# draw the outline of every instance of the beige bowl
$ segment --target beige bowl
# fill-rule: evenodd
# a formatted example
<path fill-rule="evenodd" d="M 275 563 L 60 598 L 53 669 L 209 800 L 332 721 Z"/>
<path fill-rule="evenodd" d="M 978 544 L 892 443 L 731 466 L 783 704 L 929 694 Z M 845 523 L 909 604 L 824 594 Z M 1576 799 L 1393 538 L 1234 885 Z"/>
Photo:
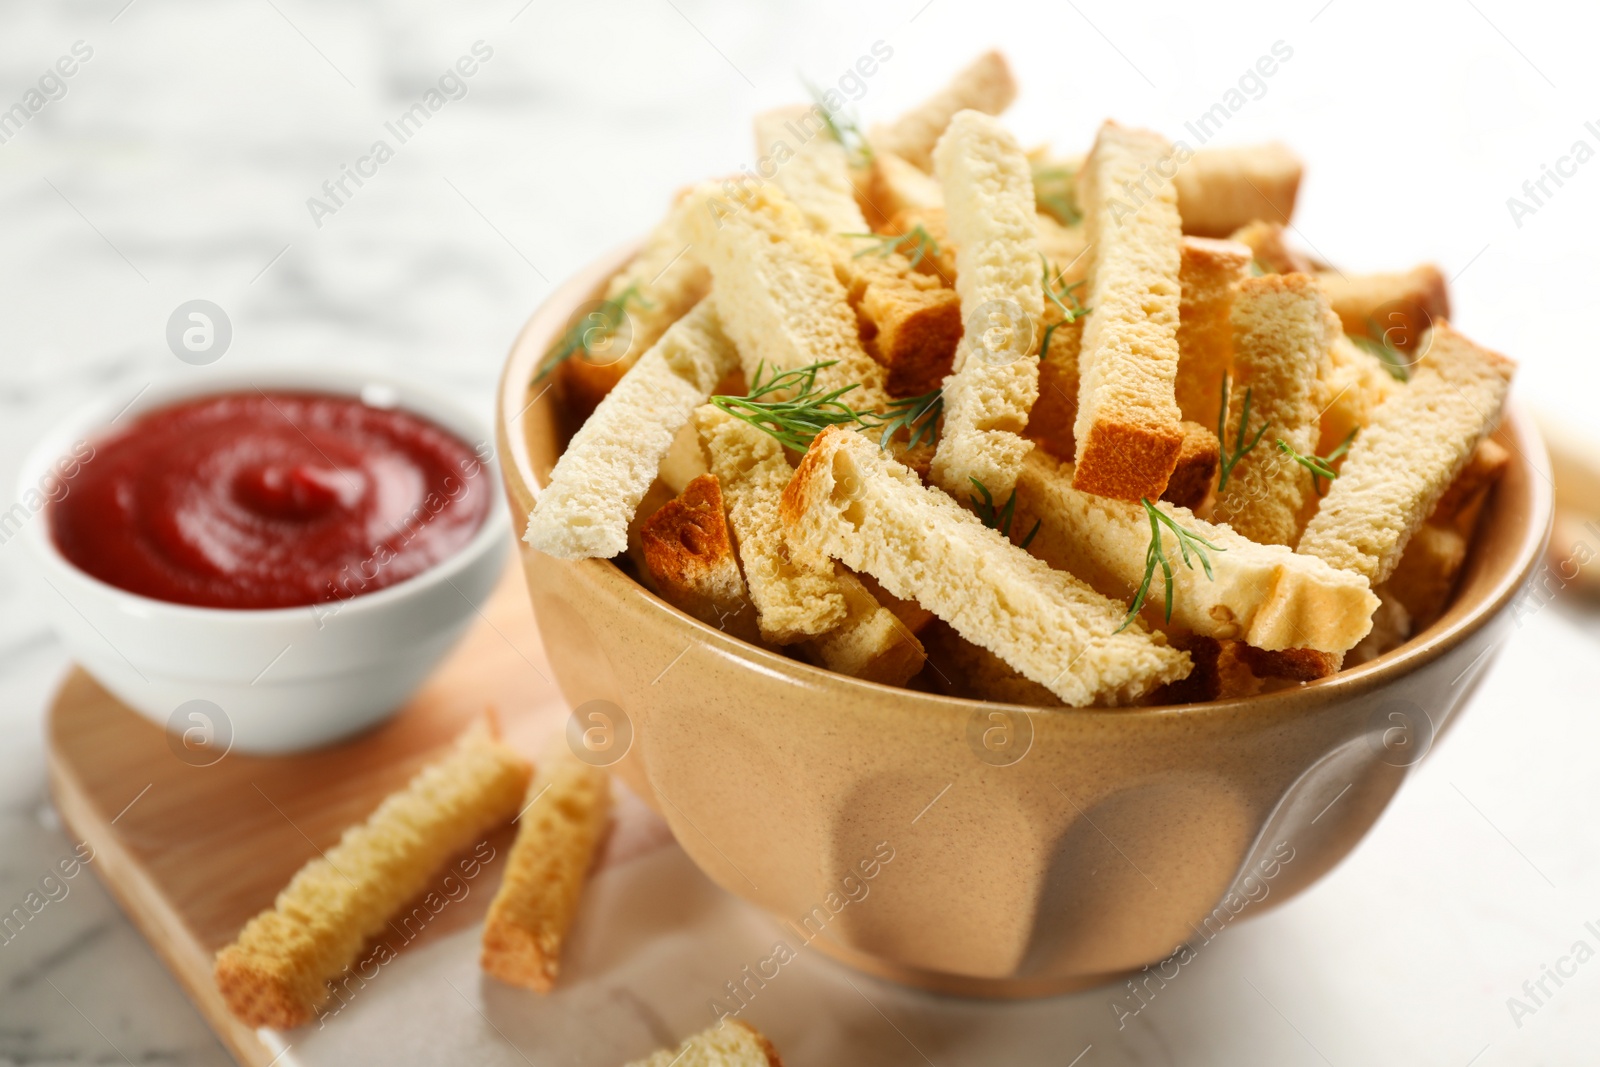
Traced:
<path fill-rule="evenodd" d="M 530 598 L 561 688 L 577 712 L 570 738 L 596 762 L 608 762 L 666 818 L 683 848 L 714 881 L 784 921 L 779 939 L 792 951 L 808 943 L 871 973 L 946 992 L 999 996 L 1043 995 L 1095 984 L 1169 956 L 1181 944 L 1207 940 L 1239 912 L 1287 900 L 1322 876 L 1354 847 L 1477 684 L 1513 622 L 1506 610 L 1539 561 L 1552 514 L 1542 446 L 1527 416 L 1513 410 L 1499 435 L 1515 457 L 1490 503 L 1453 607 L 1425 633 L 1377 661 L 1293 691 L 1234 701 L 1132 710 L 1032 710 L 906 691 L 833 674 L 753 647 L 691 618 L 657 598 L 611 561 L 559 561 L 522 545 Z M 520 526 L 563 447 L 562 418 L 532 370 L 573 313 L 623 260 L 618 252 L 563 285 L 530 320 L 508 358 L 498 402 L 498 435 L 515 525 Z"/>

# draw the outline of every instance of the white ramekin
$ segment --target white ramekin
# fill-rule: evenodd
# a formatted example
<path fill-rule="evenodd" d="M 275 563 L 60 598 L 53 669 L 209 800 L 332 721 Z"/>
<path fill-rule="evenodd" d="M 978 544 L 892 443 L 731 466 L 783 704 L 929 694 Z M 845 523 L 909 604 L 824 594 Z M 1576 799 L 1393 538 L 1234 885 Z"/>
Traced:
<path fill-rule="evenodd" d="M 150 720 L 181 733 L 200 722 L 211 745 L 267 755 L 319 746 L 373 725 L 399 709 L 463 633 L 502 575 L 510 530 L 497 464 L 492 457 L 481 472 L 491 505 L 483 526 L 463 550 L 420 575 L 378 591 L 331 604 L 268 610 L 234 610 L 174 604 L 127 592 L 82 572 L 59 553 L 50 535 L 46 511 L 33 514 L 20 534 L 29 551 L 23 572 L 34 598 L 75 660 L 112 694 Z M 141 413 L 185 398 L 260 388 L 372 397 L 435 421 L 486 455 L 493 447 L 493 435 L 481 419 L 423 386 L 383 373 L 307 369 L 190 373 L 137 390 L 134 385 L 80 410 L 56 426 L 29 454 L 20 473 L 17 500 L 48 485 L 58 459 L 128 424 Z"/>

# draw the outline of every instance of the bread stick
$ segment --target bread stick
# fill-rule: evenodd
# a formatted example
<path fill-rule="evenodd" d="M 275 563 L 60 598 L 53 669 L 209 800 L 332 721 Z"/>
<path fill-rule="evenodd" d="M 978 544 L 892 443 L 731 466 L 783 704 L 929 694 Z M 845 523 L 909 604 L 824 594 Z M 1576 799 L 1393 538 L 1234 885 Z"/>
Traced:
<path fill-rule="evenodd" d="M 517 813 L 531 773 L 526 761 L 495 739 L 482 724 L 469 729 L 440 760 L 421 771 L 401 790 L 387 797 L 363 823 L 347 829 L 336 844 L 300 868 L 270 908 L 247 922 L 235 941 L 218 952 L 214 970 L 218 991 L 234 1016 L 248 1026 L 286 1029 L 309 1023 L 328 998 L 327 983 L 337 978 L 401 908 L 418 895 L 447 860 Z"/>
<path fill-rule="evenodd" d="M 1042 269 L 1037 247 L 1037 226 L 1029 165 L 1015 139 L 992 118 L 969 109 L 955 114 L 933 154 L 944 194 L 950 235 L 957 247 L 957 289 L 966 328 L 944 387 L 944 425 L 932 466 L 934 482 L 962 498 L 980 481 L 997 500 L 1010 495 L 1022 457 L 1032 445 L 1021 436 L 1038 393 L 1038 325 L 1043 311 Z"/>
<path fill-rule="evenodd" d="M 611 558 L 626 550 L 628 525 L 680 430 L 698 406 L 705 403 L 721 379 L 738 367 L 739 354 L 723 332 L 715 306 L 708 298 L 672 327 L 627 373 L 574 435 L 537 498 L 523 540 L 546 554 L 566 559 Z"/>
<path fill-rule="evenodd" d="M 1318 374 L 1340 329 L 1314 279 L 1303 273 L 1250 278 L 1240 284 L 1232 313 L 1234 332 L 1232 383 L 1224 429 L 1231 439 L 1223 443 L 1231 450 L 1245 449 L 1264 427 L 1258 443 L 1239 458 L 1225 486 L 1219 489 L 1213 511 L 1215 521 L 1228 524 L 1245 537 L 1264 544 L 1293 545 L 1298 537 L 1307 497 L 1313 492 L 1312 471 L 1279 448 L 1281 441 L 1302 456 L 1314 456 L 1320 437 Z M 1239 425 L 1247 395 L 1250 401 L 1250 419 L 1241 432 Z"/>
<path fill-rule="evenodd" d="M 1157 134 L 1105 123 L 1078 178 L 1088 237 L 1093 248 L 1086 305 L 1093 309 L 1085 322 L 1080 357 L 1080 394 L 1075 428 L 1077 488 L 1126 500 L 1159 499 L 1173 470 L 1184 437 L 1174 390 L 1179 358 L 1181 228 L 1173 183 L 1160 177 L 1177 165 L 1171 146 Z"/>
<path fill-rule="evenodd" d="M 955 115 L 962 110 L 973 110 L 990 115 L 999 115 L 1016 96 L 1016 85 L 1006 60 L 998 51 L 990 51 L 980 56 L 956 75 L 943 90 L 889 124 L 876 126 L 869 132 L 869 141 L 875 152 L 893 153 L 925 171 L 933 169 L 932 157 L 936 144 Z"/>
<path fill-rule="evenodd" d="M 940 490 L 925 488 L 917 477 L 862 434 L 832 426 L 816 438 L 783 497 L 783 517 L 796 555 L 834 560 L 871 575 L 894 596 L 914 600 L 946 621 L 964 638 L 990 650 L 1030 680 L 1040 683 L 1069 705 L 1126 704 L 1188 673 L 1188 657 L 1167 646 L 1163 635 L 1146 633 L 1136 624 L 1123 629 L 1125 606 L 1017 548 Z"/>
<path fill-rule="evenodd" d="M 1363 575 L 1376 586 L 1386 581 L 1393 572 L 1413 532 L 1426 519 L 1479 444 L 1496 427 L 1516 363 L 1474 343 L 1440 321 L 1409 384 L 1375 410 L 1371 423 L 1356 437 L 1336 479 L 1300 539 L 1297 551 Z"/>
<path fill-rule="evenodd" d="M 1233 344 L 1231 314 L 1237 286 L 1250 276 L 1251 250 L 1238 243 L 1186 236 L 1181 245 L 1180 278 L 1180 317 L 1177 335 L 1179 357 L 1174 394 L 1184 419 L 1205 427 L 1216 428 L 1222 403 L 1221 392 L 1222 379 L 1229 369 Z"/>
<path fill-rule="evenodd" d="M 1166 554 L 1174 561 L 1172 630 L 1221 639 L 1238 639 L 1267 650 L 1307 647 L 1336 652 L 1352 647 L 1366 634 L 1377 600 L 1364 579 L 1296 554 L 1285 546 L 1256 544 L 1226 527 L 1199 519 L 1186 509 L 1164 503 L 1156 505 L 1180 525 L 1222 548 L 1210 555 L 1212 578 L 1200 566 L 1184 567 L 1172 533 L 1163 533 Z M 1081 577 L 1099 592 L 1123 600 L 1131 599 L 1145 572 L 1151 525 L 1143 506 L 1086 493 L 1073 488 L 1069 466 L 1036 452 L 1025 463 L 1012 530 L 1015 537 L 1040 523 L 1028 550 L 1053 566 Z M 1146 601 L 1146 615 L 1160 622 L 1164 607 L 1157 574 L 1157 589 Z"/>
<path fill-rule="evenodd" d="M 562 741 L 549 749 L 528 789 L 518 819 L 518 834 L 508 857 L 506 873 L 489 909 L 482 938 L 481 965 L 485 972 L 506 983 L 545 993 L 552 989 L 559 972 L 562 945 L 581 901 L 582 891 L 608 821 L 611 803 L 609 774 L 579 761 Z"/>

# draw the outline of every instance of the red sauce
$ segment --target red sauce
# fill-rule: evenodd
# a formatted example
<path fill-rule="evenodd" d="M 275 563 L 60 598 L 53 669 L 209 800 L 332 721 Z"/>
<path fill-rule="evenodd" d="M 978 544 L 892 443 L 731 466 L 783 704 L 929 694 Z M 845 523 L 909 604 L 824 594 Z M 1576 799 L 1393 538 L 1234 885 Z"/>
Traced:
<path fill-rule="evenodd" d="M 50 510 L 51 534 L 64 557 L 92 576 L 133 593 L 175 603 L 238 609 L 280 608 L 340 600 L 390 586 L 417 575 L 460 550 L 481 527 L 492 500 L 487 470 L 468 443 L 411 412 L 367 406 L 355 398 L 320 394 L 251 392 L 210 396 L 148 412 L 122 432 L 96 445 L 93 456 L 67 482 L 67 492 Z"/>

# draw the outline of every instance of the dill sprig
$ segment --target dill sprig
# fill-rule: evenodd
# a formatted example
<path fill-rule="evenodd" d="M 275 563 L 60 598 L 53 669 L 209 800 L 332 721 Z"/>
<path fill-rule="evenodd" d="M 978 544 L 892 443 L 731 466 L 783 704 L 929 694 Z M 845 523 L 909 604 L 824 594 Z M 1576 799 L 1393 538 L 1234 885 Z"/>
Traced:
<path fill-rule="evenodd" d="M 937 442 L 939 420 L 942 414 L 942 391 L 937 389 L 924 395 L 889 401 L 884 411 L 854 409 L 840 399 L 860 386 L 856 383 L 825 391 L 816 387 L 816 375 L 823 369 L 834 365 L 836 361 L 825 361 L 777 374 L 766 374 L 764 363 L 758 366 L 753 387 L 745 396 L 721 395 L 711 397 L 711 404 L 769 434 L 786 447 L 802 453 L 807 450 L 818 433 L 830 426 L 850 426 L 861 431 L 882 431 L 878 442 L 885 450 L 897 432 L 906 431 L 908 449 L 924 441 L 931 446 Z"/>
<path fill-rule="evenodd" d="M 868 246 L 854 253 L 853 259 L 874 253 L 880 258 L 886 258 L 893 253 L 900 252 L 907 255 L 912 268 L 919 266 L 925 258 L 940 255 L 941 249 L 937 241 L 920 223 L 901 235 L 882 235 L 870 233 L 845 233 L 840 236 L 855 239 L 864 239 L 876 242 L 876 247 Z M 910 252 L 904 252 L 902 247 L 908 242 L 915 242 Z"/>
<path fill-rule="evenodd" d="M 1005 503 L 997 508 L 990 491 L 982 481 L 975 477 L 968 476 L 980 495 L 968 495 L 975 512 L 985 526 L 994 529 L 1010 541 L 1016 502 L 1015 488 Z M 1040 529 L 1042 520 L 1036 519 L 1033 526 L 1021 542 L 1019 547 L 1026 549 Z"/>
<path fill-rule="evenodd" d="M 872 163 L 873 155 L 870 145 L 855 119 L 842 113 L 837 116 L 831 112 L 824 101 L 824 94 L 808 80 L 801 78 L 822 117 L 830 136 L 845 148 L 852 166 L 863 167 Z"/>
<path fill-rule="evenodd" d="M 1165 619 L 1170 623 L 1173 607 L 1173 566 L 1166 553 L 1163 541 L 1162 526 L 1168 527 L 1176 536 L 1183 563 L 1192 570 L 1195 562 L 1190 558 L 1191 549 L 1209 580 L 1214 580 L 1214 573 L 1206 550 L 1221 552 L 1226 549 L 1179 525 L 1172 517 L 1161 511 L 1146 498 L 1141 499 L 1148 516 L 1151 530 L 1151 540 L 1147 549 L 1145 570 L 1142 581 L 1132 601 L 1127 615 L 1116 632 L 1127 628 L 1145 605 L 1157 567 L 1162 571 L 1165 587 Z"/>
<path fill-rule="evenodd" d="M 644 309 L 654 306 L 639 293 L 637 286 L 629 286 L 614 300 L 607 300 L 575 322 L 546 352 L 534 381 L 538 382 L 549 376 L 560 364 L 579 354 L 586 358 L 591 357 L 595 347 L 610 339 L 625 320 L 628 301 L 633 299 Z"/>
<path fill-rule="evenodd" d="M 1083 307 L 1075 291 L 1086 283 L 1085 278 L 1070 284 L 1053 286 L 1050 279 L 1050 263 L 1041 253 L 1042 274 L 1041 282 L 1046 299 L 1057 306 L 1063 314 L 1062 319 L 1047 326 L 1043 333 L 1039 356 L 1042 360 L 1047 354 L 1053 333 L 1059 326 L 1072 323 L 1088 314 L 1091 309 Z"/>
<path fill-rule="evenodd" d="M 1340 474 L 1331 464 L 1345 455 L 1359 430 L 1359 427 L 1351 430 L 1341 443 L 1324 456 L 1301 454 L 1285 441 L 1278 439 L 1277 444 L 1279 450 L 1312 472 L 1314 489 L 1320 497 L 1325 491 L 1322 481 L 1336 479 Z"/>
<path fill-rule="evenodd" d="M 939 420 L 943 410 L 942 389 L 936 389 L 926 394 L 891 401 L 884 412 L 860 412 L 860 421 L 863 429 L 882 429 L 880 448 L 885 450 L 896 433 L 903 430 L 907 433 L 907 448 L 914 448 L 925 439 L 929 446 L 937 444 Z"/>
<path fill-rule="evenodd" d="M 862 414 L 841 401 L 841 397 L 859 386 L 855 383 L 827 391 L 816 388 L 815 380 L 818 372 L 837 361 L 827 361 L 763 377 L 764 363 L 758 366 L 753 385 L 746 396 L 716 395 L 710 402 L 723 411 L 764 431 L 788 448 L 801 452 L 806 451 L 818 433 L 830 426 L 858 424 Z M 787 399 L 763 399 L 775 394 L 789 394 Z"/>
<path fill-rule="evenodd" d="M 1218 489 L 1219 493 L 1224 489 L 1234 468 L 1243 457 L 1256 447 L 1270 424 L 1265 422 L 1249 442 L 1245 443 L 1253 392 L 1251 388 L 1246 389 L 1233 446 L 1230 452 L 1226 430 L 1226 422 L 1229 393 L 1229 376 L 1225 373 L 1222 378 L 1221 391 L 1222 400 L 1218 418 L 1218 437 L 1221 448 Z"/>
<path fill-rule="evenodd" d="M 1035 168 L 1032 175 L 1037 207 L 1050 215 L 1063 225 L 1074 225 L 1082 220 L 1082 213 L 1077 203 L 1075 185 L 1075 172 L 1072 168 L 1061 166 Z"/>
<path fill-rule="evenodd" d="M 1386 331 L 1380 330 L 1377 324 L 1369 320 L 1367 328 L 1377 336 L 1347 335 L 1348 339 L 1358 347 L 1379 359 L 1388 373 L 1398 381 L 1408 382 L 1410 377 L 1409 364 L 1406 355 L 1386 340 Z"/>

